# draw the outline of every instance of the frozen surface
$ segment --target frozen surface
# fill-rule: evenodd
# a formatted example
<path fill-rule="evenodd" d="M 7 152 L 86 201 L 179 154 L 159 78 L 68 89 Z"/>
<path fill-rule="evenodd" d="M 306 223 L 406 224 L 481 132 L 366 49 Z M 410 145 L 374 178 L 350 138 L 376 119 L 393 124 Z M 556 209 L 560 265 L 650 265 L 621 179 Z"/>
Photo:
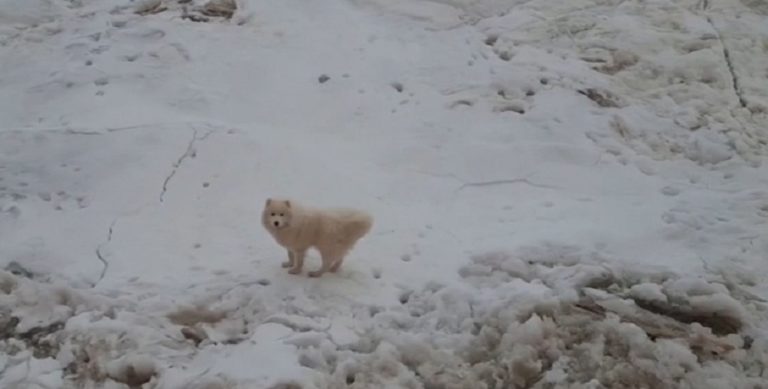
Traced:
<path fill-rule="evenodd" d="M 205 1 L 53 0 L 0 0 L 0 268 L 0 387 L 5 388 L 300 388 L 570 388 L 645 387 L 750 388 L 768 386 L 767 286 L 768 157 L 768 8 L 760 1 L 562 1 L 440 0 L 216 1 L 217 15 Z M 280 266 L 285 254 L 259 225 L 260 208 L 269 196 L 289 196 L 315 206 L 357 206 L 375 215 L 374 230 L 358 244 L 339 272 L 316 279 L 289 275 Z M 307 268 L 319 266 L 317 254 L 310 253 Z"/>

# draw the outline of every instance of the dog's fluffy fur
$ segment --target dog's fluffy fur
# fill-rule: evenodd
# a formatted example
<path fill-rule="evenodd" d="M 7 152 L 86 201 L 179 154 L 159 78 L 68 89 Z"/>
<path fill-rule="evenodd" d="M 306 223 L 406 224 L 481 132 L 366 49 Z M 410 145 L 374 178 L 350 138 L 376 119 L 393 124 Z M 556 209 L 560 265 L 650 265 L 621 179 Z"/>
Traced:
<path fill-rule="evenodd" d="M 290 268 L 289 273 L 294 274 L 301 273 L 307 249 L 314 248 L 321 253 L 322 265 L 319 270 L 309 272 L 309 277 L 318 277 L 328 271 L 334 272 L 338 271 L 347 253 L 352 249 L 356 242 L 370 231 L 374 219 L 368 214 L 359 210 L 343 208 L 329 209 L 317 209 L 303 206 L 291 200 L 283 199 L 267 199 L 262 214 L 262 223 L 264 227 L 280 245 L 288 250 L 288 261 L 281 264 L 285 268 Z"/>

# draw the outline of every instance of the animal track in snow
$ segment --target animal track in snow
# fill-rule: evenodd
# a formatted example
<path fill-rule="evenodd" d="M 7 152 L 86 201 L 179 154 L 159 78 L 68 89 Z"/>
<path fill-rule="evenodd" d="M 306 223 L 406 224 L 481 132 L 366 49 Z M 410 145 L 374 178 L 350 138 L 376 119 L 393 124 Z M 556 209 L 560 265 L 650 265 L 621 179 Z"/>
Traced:
<path fill-rule="evenodd" d="M 109 50 L 110 48 L 110 46 L 106 45 L 101 45 L 99 46 L 94 48 L 90 50 L 90 53 L 93 54 L 98 55 L 103 53 Z"/>
<path fill-rule="evenodd" d="M 53 209 L 58 211 L 69 210 L 73 210 L 87 208 L 90 204 L 89 199 L 83 195 L 73 195 L 64 190 L 55 191 L 36 181 L 30 182 L 23 180 L 24 174 L 13 174 L 21 179 L 14 184 L 10 184 L 0 186 L 0 209 L 7 207 L 15 207 L 20 204 L 31 201 L 33 202 L 38 201 L 50 204 Z M 78 171 L 80 167 L 74 166 L 71 170 Z M 69 165 L 64 164 L 60 165 L 65 168 L 69 168 Z"/>
<path fill-rule="evenodd" d="M 160 40 L 166 36 L 166 31 L 159 29 L 151 29 L 143 31 L 133 34 L 138 38 L 146 40 Z"/>
<path fill-rule="evenodd" d="M 506 62 L 510 61 L 514 56 L 514 55 L 511 51 L 507 50 L 500 50 L 494 52 L 497 54 L 498 58 Z"/>
<path fill-rule="evenodd" d="M 490 34 L 492 35 L 488 35 L 484 41 L 485 45 L 493 47 L 496 44 L 499 38 L 499 36 L 495 34 Z"/>
<path fill-rule="evenodd" d="M 112 26 L 119 29 L 122 28 L 126 27 L 127 23 L 127 20 L 113 20 L 110 22 L 111 26 Z"/>
<path fill-rule="evenodd" d="M 520 114 L 524 114 L 525 110 L 521 103 L 507 103 L 506 104 L 500 105 L 494 108 L 493 111 L 497 113 L 514 112 Z"/>
<path fill-rule="evenodd" d="M 449 108 L 451 109 L 455 109 L 463 107 L 471 107 L 475 104 L 474 101 L 467 99 L 461 99 L 453 102 L 449 104 Z"/>
<path fill-rule="evenodd" d="M 667 196 L 675 196 L 679 194 L 680 194 L 680 189 L 672 186 L 666 186 L 661 189 L 661 193 Z"/>
<path fill-rule="evenodd" d="M 121 57 L 122 60 L 126 62 L 134 62 L 139 58 L 140 58 L 142 54 L 140 53 L 134 53 L 136 54 L 125 55 Z"/>

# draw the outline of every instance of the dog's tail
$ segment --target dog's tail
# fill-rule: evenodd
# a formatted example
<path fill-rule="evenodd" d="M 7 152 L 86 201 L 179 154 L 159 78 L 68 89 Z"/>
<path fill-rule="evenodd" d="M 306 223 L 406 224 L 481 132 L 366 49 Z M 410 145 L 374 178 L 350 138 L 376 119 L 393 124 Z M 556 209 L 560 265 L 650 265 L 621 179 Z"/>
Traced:
<path fill-rule="evenodd" d="M 368 234 L 372 227 L 373 223 L 373 217 L 365 212 L 359 211 L 349 212 L 347 216 L 346 221 L 347 237 L 353 242 L 358 240 L 367 234 Z"/>

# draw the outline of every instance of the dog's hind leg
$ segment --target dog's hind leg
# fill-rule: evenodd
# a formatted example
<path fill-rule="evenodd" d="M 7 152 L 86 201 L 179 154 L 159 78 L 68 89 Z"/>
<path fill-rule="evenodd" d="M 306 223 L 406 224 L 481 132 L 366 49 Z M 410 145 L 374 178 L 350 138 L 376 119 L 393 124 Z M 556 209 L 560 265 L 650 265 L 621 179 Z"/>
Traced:
<path fill-rule="evenodd" d="M 293 253 L 291 250 L 287 250 L 288 254 L 288 261 L 282 263 L 281 266 L 284 268 L 289 268 L 293 267 L 295 262 L 295 258 Z"/>
<path fill-rule="evenodd" d="M 338 257 L 334 255 L 330 255 L 326 253 L 321 252 L 322 259 L 322 263 L 321 268 L 316 271 L 312 271 L 307 274 L 311 277 L 319 277 L 331 269 L 332 265 L 336 262 Z"/>
<path fill-rule="evenodd" d="M 352 240 L 352 241 L 347 243 L 340 247 L 335 250 L 337 254 L 333 257 L 337 259 L 332 263 L 332 264 L 329 270 L 334 273 L 338 271 L 342 264 L 345 258 L 349 253 L 352 249 L 356 241 Z"/>
<path fill-rule="evenodd" d="M 330 272 L 335 273 L 337 272 L 342 264 L 344 257 L 339 257 L 331 266 L 329 269 Z"/>
<path fill-rule="evenodd" d="M 289 271 L 290 274 L 297 274 L 301 273 L 303 267 L 304 259 L 306 254 L 306 250 L 298 250 L 293 253 L 294 257 L 294 261 L 293 266 Z"/>

